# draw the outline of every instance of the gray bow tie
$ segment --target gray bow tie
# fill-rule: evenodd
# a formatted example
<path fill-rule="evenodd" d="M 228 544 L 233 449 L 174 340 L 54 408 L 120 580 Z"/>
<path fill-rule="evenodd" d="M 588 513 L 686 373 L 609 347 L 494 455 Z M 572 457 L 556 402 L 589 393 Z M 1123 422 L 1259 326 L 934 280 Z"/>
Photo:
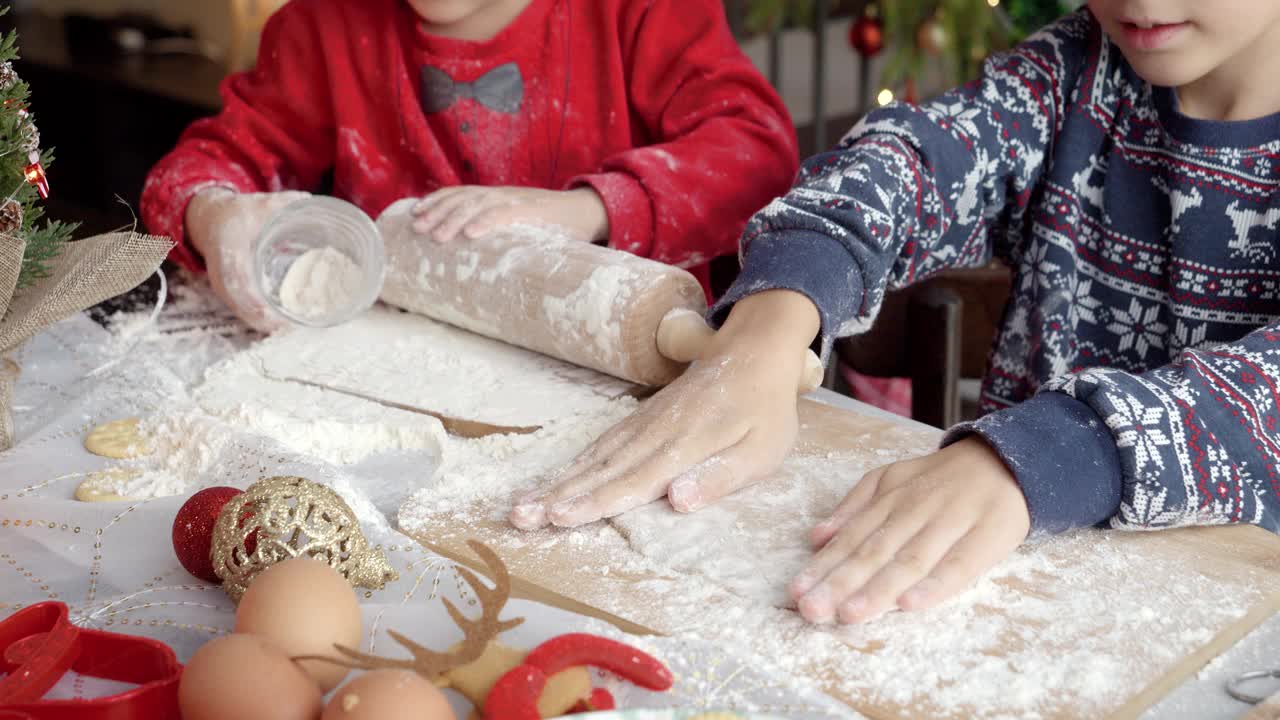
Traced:
<path fill-rule="evenodd" d="M 523 95 L 523 81 L 518 65 L 512 62 L 494 68 L 472 82 L 457 82 L 442 69 L 427 64 L 421 68 L 422 106 L 426 113 L 436 113 L 447 109 L 460 99 L 471 98 L 482 105 L 495 111 L 510 114 L 519 111 Z"/>

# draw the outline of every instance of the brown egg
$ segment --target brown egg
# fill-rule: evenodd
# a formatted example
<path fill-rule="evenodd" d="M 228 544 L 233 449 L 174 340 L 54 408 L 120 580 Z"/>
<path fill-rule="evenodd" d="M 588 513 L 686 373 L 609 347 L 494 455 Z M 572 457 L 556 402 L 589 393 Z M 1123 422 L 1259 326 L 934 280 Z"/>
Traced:
<path fill-rule="evenodd" d="M 395 669 L 385 669 L 367 672 L 357 677 L 338 690 L 324 708 L 321 720 L 455 720 L 455 716 L 444 694 L 423 677 L 412 671 Z"/>
<path fill-rule="evenodd" d="M 352 588 L 343 576 L 323 562 L 309 558 L 293 558 L 271 566 L 253 579 L 238 605 L 235 629 L 236 633 L 251 633 L 268 639 L 290 657 L 309 655 L 340 657 L 334 648 L 335 643 L 356 649 L 360 645 L 362 621 L 358 600 Z M 336 664 L 315 660 L 298 662 L 325 693 L 336 687 L 348 673 L 348 669 Z"/>
<path fill-rule="evenodd" d="M 268 641 L 251 635 L 234 634 L 209 641 L 188 662 L 181 677 L 178 694 L 181 715 L 186 720 L 314 720 L 322 710 L 322 694 L 312 679 Z"/>

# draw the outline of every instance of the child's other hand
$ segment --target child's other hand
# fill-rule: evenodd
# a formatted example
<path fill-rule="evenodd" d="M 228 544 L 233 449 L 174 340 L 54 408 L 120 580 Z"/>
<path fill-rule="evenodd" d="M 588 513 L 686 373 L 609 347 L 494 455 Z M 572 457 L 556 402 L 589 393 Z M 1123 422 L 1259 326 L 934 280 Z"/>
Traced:
<path fill-rule="evenodd" d="M 608 238 L 608 218 L 604 204 L 594 190 L 587 188 L 559 191 L 522 187 L 457 186 L 438 190 L 417 203 L 412 211 L 416 218 L 413 226 L 415 231 L 442 243 L 479 238 L 497 229 L 515 224 L 547 225 L 562 228 L 574 239 L 586 242 L 602 241 Z"/>
<path fill-rule="evenodd" d="M 285 320 L 267 306 L 253 281 L 253 241 L 276 212 L 297 200 L 309 197 L 307 192 L 290 192 L 241 194 L 224 188 L 212 188 L 199 193 L 189 204 L 186 215 L 186 230 L 190 243 L 204 258 L 213 290 L 242 321 L 262 332 L 271 332 L 284 326 Z"/>
<path fill-rule="evenodd" d="M 982 439 L 974 435 L 928 456 L 883 467 L 866 474 L 828 519 L 814 528 L 811 539 L 820 549 L 805 570 L 792 582 L 790 590 L 802 616 L 812 622 L 856 623 L 871 619 L 896 607 L 906 610 L 926 609 L 960 592 L 1023 542 L 1031 526 L 1027 506 L 1018 483 L 992 448 Z"/>
<path fill-rule="evenodd" d="M 811 300 L 787 290 L 756 294 L 738 303 L 727 322 L 703 356 L 684 375 L 650 399 L 641 410 L 603 435 L 569 466 L 552 477 L 547 485 L 519 498 L 509 520 L 518 528 L 529 530 L 549 524 L 571 527 L 614 516 L 666 496 L 674 510 L 693 512 L 745 486 L 767 477 L 779 467 L 795 440 L 798 425 L 796 387 L 803 370 L 805 350 L 817 332 L 819 318 Z"/>

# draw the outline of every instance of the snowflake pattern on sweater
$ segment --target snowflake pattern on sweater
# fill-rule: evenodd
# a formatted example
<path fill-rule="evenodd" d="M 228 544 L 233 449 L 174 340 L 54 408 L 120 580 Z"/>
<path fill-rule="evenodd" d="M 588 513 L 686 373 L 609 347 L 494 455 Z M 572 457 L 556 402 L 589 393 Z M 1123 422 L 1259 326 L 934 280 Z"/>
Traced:
<path fill-rule="evenodd" d="M 1085 9 L 987 62 L 981 79 L 921 106 L 895 105 L 872 112 L 834 150 L 807 160 L 794 189 L 755 216 L 742 240 L 744 274 L 712 314 L 718 320 L 740 298 L 769 288 L 793 289 L 812 298 L 822 314 L 824 355 L 835 337 L 853 333 L 873 319 L 886 289 L 909 285 L 943 269 L 984 264 L 994 256 L 1014 269 L 1013 291 L 991 355 L 982 395 L 984 418 L 950 430 L 946 443 L 977 432 L 1001 454 L 1025 492 L 1034 528 L 1051 532 L 1105 522 L 1130 530 L 1246 521 L 1280 532 L 1280 163 L 1280 115 L 1242 122 L 1201 121 L 1180 114 L 1174 90 L 1153 87 L 1138 77 Z"/>

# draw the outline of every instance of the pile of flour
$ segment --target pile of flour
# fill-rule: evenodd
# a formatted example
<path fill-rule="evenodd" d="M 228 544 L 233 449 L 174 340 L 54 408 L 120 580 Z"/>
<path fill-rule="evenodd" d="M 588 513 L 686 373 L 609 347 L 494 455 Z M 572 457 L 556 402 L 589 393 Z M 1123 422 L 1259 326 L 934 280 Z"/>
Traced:
<path fill-rule="evenodd" d="M 445 434 L 439 421 L 431 417 L 377 404 L 332 391 L 264 376 L 262 368 L 264 350 L 269 351 L 268 340 L 210 369 L 204 381 L 192 394 L 201 411 L 240 431 L 268 437 L 291 451 L 338 465 L 351 465 L 377 453 L 397 451 L 420 451 L 431 457 L 441 457 Z"/>
<path fill-rule="evenodd" d="M 191 405 L 165 413 L 145 417 L 138 426 L 148 452 L 144 455 L 117 464 L 129 472 L 117 474 L 111 486 L 121 497 L 146 498 L 185 494 L 196 488 L 234 483 L 221 482 L 221 473 L 227 467 L 226 459 L 232 452 L 237 431 Z"/>
<path fill-rule="evenodd" d="M 332 247 L 309 249 L 295 260 L 284 276 L 279 291 L 281 305 L 292 315 L 311 321 L 320 321 L 341 313 L 357 301 L 364 281 L 364 274 L 360 267 L 344 253 Z"/>
<path fill-rule="evenodd" d="M 415 315 L 377 307 L 349 323 L 331 329 L 297 328 L 266 340 L 248 353 L 263 376 L 317 384 L 396 404 L 429 410 L 454 418 L 512 427 L 540 426 L 555 420 L 598 412 L 629 392 L 629 385 L 535 353 Z"/>
<path fill-rule="evenodd" d="M 142 475 L 117 481 L 119 492 L 133 498 L 185 494 L 211 484 L 243 485 L 242 449 L 266 441 L 292 453 L 343 468 L 389 454 L 393 457 L 381 487 L 369 488 L 373 494 L 424 487 L 422 505 L 442 511 L 489 501 L 495 514 L 504 514 L 509 506 L 508 488 L 521 486 L 569 461 L 601 433 L 638 407 L 624 383 L 411 314 L 377 308 L 340 327 L 323 329 L 298 327 L 263 340 L 214 364 L 193 387 L 173 391 L 166 406 L 143 416 L 141 431 L 152 451 L 146 456 L 119 464 Z M 435 417 L 365 399 L 372 398 L 495 425 L 539 428 L 536 432 L 471 439 L 449 436 Z"/>

